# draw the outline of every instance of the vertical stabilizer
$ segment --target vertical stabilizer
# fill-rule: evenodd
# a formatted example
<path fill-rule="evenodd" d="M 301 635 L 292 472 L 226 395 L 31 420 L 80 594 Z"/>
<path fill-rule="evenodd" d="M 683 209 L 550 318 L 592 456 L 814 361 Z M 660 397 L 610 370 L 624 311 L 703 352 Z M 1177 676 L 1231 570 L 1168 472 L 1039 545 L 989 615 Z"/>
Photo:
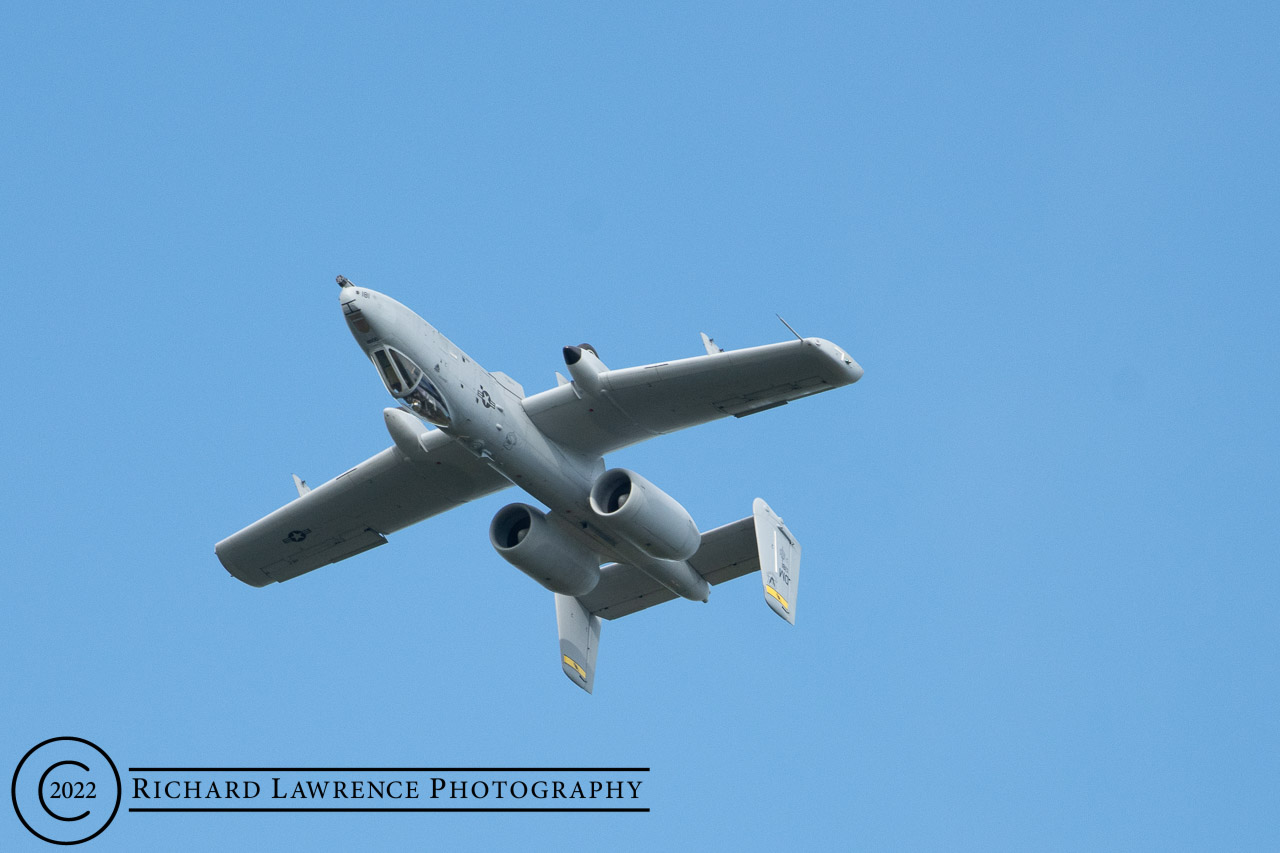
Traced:
<path fill-rule="evenodd" d="M 780 518 L 762 499 L 757 498 L 753 503 L 753 512 L 761 575 L 766 603 L 780 616 L 794 626 L 801 547 Z"/>
<path fill-rule="evenodd" d="M 577 598 L 556 593 L 555 598 L 557 623 L 562 667 L 567 677 L 575 684 L 591 694 L 593 686 L 595 665 L 601 629 L 601 619 L 587 610 Z"/>

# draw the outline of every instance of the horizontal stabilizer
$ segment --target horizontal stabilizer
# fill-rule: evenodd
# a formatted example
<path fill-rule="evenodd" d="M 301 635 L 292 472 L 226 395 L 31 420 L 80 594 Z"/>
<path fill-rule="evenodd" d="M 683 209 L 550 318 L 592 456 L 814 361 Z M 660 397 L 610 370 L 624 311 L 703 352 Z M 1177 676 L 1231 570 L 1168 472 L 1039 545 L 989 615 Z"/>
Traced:
<path fill-rule="evenodd" d="M 577 598 L 556 593 L 555 597 L 556 613 L 562 667 L 566 675 L 574 684 L 591 694 L 593 687 L 595 666 L 602 621 L 599 617 L 589 612 Z"/>
<path fill-rule="evenodd" d="M 600 580 L 592 591 L 578 599 L 591 613 L 605 619 L 615 619 L 674 599 L 678 596 L 642 571 L 628 564 L 614 563 L 602 566 Z M 758 567 L 751 517 L 702 533 L 699 549 L 688 561 L 696 572 L 713 585 L 750 573 Z"/>
<path fill-rule="evenodd" d="M 759 570 L 765 589 L 766 602 L 779 616 L 794 624 L 801 546 L 782 521 L 763 500 L 757 498 L 753 505 L 753 515 L 703 533 L 698 551 L 687 561 L 709 584 L 717 585 Z M 640 570 L 627 564 L 614 563 L 602 566 L 600 580 L 592 591 L 576 600 L 592 614 L 604 619 L 615 619 L 676 599 L 676 595 Z"/>
<path fill-rule="evenodd" d="M 794 624 L 801 547 L 780 518 L 761 498 L 753 502 L 753 515 L 703 533 L 698 550 L 687 562 L 709 584 L 716 585 L 760 570 L 767 605 L 789 623 Z M 591 693 L 602 619 L 615 619 L 676 599 L 677 595 L 637 568 L 620 562 L 602 566 L 599 582 L 591 592 L 579 597 L 555 595 L 562 667 L 568 679 Z"/>
<path fill-rule="evenodd" d="M 753 511 L 761 574 L 766 602 L 779 616 L 794 625 L 801 547 L 782 521 L 762 499 L 757 498 L 753 503 Z"/>

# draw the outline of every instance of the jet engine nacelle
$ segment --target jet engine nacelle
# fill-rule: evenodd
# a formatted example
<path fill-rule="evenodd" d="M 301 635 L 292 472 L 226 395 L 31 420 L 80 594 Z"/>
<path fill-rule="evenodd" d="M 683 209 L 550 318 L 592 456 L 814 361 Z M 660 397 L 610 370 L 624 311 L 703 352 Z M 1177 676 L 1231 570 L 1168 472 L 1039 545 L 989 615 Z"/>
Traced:
<path fill-rule="evenodd" d="M 600 577 L 599 558 L 582 545 L 561 533 L 539 509 L 517 502 L 502 508 L 492 520 L 489 532 L 490 541 L 498 554 L 546 588 L 554 592 L 571 596 L 585 595 L 595 587 Z"/>
<path fill-rule="evenodd" d="M 593 511 L 607 523 L 608 529 L 617 533 L 652 557 L 678 561 L 691 557 L 699 548 L 701 537 L 697 527 L 687 510 L 673 498 L 633 471 L 617 468 L 605 472 L 597 478 L 590 493 L 590 504 Z"/>

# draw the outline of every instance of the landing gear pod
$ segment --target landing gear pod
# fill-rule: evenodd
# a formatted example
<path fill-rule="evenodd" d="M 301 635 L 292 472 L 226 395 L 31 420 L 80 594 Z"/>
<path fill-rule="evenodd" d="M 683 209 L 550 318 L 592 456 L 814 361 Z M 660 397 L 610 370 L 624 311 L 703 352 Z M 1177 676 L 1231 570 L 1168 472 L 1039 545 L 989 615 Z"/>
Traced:
<path fill-rule="evenodd" d="M 563 595 L 574 596 L 585 595 L 595 587 L 600 577 L 600 559 L 577 542 L 560 532 L 542 511 L 526 504 L 518 503 L 506 506 L 496 514 L 490 525 L 489 538 L 498 554 L 549 590 Z"/>
<path fill-rule="evenodd" d="M 427 440 L 431 433 L 418 417 L 401 408 L 385 408 L 383 412 L 386 425 L 395 445 L 406 457 L 419 461 L 426 459 L 427 453 Z"/>
<path fill-rule="evenodd" d="M 601 377 L 607 370 L 606 366 L 601 362 L 594 348 L 589 344 L 585 343 L 578 346 L 567 346 L 563 348 L 563 354 L 566 365 L 574 381 L 575 387 L 581 397 L 583 394 L 596 395 L 601 391 L 602 383 Z"/>

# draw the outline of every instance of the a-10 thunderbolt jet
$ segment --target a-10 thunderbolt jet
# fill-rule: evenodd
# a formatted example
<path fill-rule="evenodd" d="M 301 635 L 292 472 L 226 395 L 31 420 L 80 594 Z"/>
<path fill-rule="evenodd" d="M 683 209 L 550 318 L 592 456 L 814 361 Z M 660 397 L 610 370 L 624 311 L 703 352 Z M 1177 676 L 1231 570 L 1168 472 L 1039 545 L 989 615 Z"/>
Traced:
<path fill-rule="evenodd" d="M 570 381 L 557 374 L 559 386 L 526 398 L 520 385 L 502 372 L 488 372 L 412 311 L 392 298 L 338 277 L 341 307 L 349 329 L 399 406 L 382 412 L 394 445 L 313 490 L 295 476 L 298 498 L 215 545 L 216 554 L 231 575 L 256 588 L 283 581 L 387 543 L 386 535 L 466 502 L 515 484 L 549 509 L 516 502 L 501 508 L 490 523 L 489 542 L 502 557 L 554 593 L 563 670 L 572 683 L 592 691 L 601 623 L 680 597 L 707 602 L 711 586 L 760 570 L 767 606 L 794 625 L 801 547 L 779 517 L 758 497 L 751 516 L 703 533 L 680 503 L 640 475 L 623 467 L 606 470 L 603 455 L 653 437 L 727 416 L 742 417 L 857 381 L 864 374 L 860 365 L 833 342 L 808 338 L 724 352 L 703 334 L 706 355 L 625 369 L 609 370 L 589 344 L 563 348 Z"/>

